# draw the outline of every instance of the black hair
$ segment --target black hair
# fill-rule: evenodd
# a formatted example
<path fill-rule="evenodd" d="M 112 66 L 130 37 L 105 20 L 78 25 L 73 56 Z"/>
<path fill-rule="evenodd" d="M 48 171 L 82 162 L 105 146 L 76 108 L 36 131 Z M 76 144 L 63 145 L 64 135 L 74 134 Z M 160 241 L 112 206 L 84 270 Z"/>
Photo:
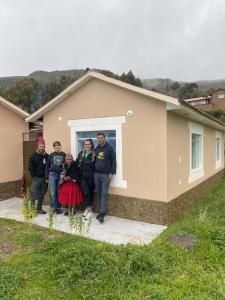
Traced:
<path fill-rule="evenodd" d="M 105 134 L 101 132 L 100 132 L 96 134 L 98 135 L 96 136 L 101 136 L 99 135 L 104 136 L 105 139 Z"/>

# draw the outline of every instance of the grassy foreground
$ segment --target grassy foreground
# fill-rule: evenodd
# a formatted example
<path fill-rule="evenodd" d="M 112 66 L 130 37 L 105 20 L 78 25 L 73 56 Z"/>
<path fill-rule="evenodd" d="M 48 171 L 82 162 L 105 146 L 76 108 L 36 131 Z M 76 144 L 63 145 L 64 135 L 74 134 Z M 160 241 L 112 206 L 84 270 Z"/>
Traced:
<path fill-rule="evenodd" d="M 152 244 L 140 247 L 136 246 L 114 246 L 66 234 L 55 232 L 51 233 L 47 230 L 12 221 L 0 219 L 0 299 L 29 299 L 33 300 L 62 299 L 180 299 L 225 299 L 225 181 L 223 180 L 215 187 L 181 219 L 175 224 L 171 226 L 158 238 Z M 175 233 L 192 236 L 195 241 L 194 246 L 186 248 L 168 242 L 167 238 Z"/>

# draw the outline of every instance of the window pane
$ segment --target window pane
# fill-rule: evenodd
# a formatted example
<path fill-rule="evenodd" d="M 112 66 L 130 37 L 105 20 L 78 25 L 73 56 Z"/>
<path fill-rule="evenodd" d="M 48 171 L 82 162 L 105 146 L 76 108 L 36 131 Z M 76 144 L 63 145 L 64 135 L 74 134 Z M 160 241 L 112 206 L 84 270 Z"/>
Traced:
<path fill-rule="evenodd" d="M 97 138 L 97 133 L 100 132 L 104 133 L 106 137 L 107 142 L 112 146 L 115 152 L 116 152 L 116 130 L 103 130 L 105 131 L 100 130 L 98 131 L 94 131 L 78 132 L 77 137 L 78 135 L 78 150 L 79 152 L 83 149 L 84 145 L 84 143 L 85 139 L 90 138 L 93 140 L 95 147 L 98 145 Z"/>
<path fill-rule="evenodd" d="M 221 161 L 221 151 L 220 148 L 221 150 L 220 142 L 220 138 L 216 138 L 216 158 L 217 162 L 220 161 Z"/>
<path fill-rule="evenodd" d="M 192 170 L 195 169 L 201 168 L 200 167 L 200 159 L 201 143 L 200 145 L 201 141 L 201 136 L 197 134 L 192 134 Z"/>

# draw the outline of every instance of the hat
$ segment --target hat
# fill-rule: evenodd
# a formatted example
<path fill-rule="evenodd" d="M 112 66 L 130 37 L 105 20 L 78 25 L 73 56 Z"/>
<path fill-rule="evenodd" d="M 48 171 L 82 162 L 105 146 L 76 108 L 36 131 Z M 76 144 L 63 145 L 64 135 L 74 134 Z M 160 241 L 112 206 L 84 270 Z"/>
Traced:
<path fill-rule="evenodd" d="M 45 147 L 45 139 L 44 141 L 43 137 L 39 137 L 37 141 L 37 146 L 44 145 Z"/>

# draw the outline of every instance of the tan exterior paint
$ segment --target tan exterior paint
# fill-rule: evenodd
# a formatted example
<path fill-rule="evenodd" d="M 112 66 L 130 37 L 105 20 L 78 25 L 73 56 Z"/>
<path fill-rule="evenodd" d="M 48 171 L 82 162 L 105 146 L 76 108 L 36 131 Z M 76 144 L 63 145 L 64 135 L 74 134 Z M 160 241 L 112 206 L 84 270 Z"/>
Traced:
<path fill-rule="evenodd" d="M 0 160 L 1 171 L 0 174 L 0 184 L 5 182 L 18 180 L 22 178 L 23 172 L 23 133 L 28 131 L 28 124 L 24 122 L 23 117 L 1 105 L 0 106 L 0 137 L 1 141 Z"/>
<path fill-rule="evenodd" d="M 190 130 L 188 124 L 190 120 L 170 112 L 168 112 L 167 119 L 168 120 L 167 127 L 167 147 L 168 151 L 167 156 L 167 162 L 168 166 L 167 171 L 168 185 L 168 201 L 173 199 L 185 192 L 194 187 L 219 171 L 224 167 L 215 170 L 216 160 L 216 129 L 204 125 L 203 150 L 203 162 L 204 176 L 190 183 L 188 183 L 189 172 L 190 168 Z M 224 140 L 221 141 L 224 146 Z M 222 154 L 224 150 L 222 145 L 222 152 Z M 224 165 L 224 161 L 222 161 L 222 166 Z M 223 132 L 222 135 L 223 138 Z"/>
<path fill-rule="evenodd" d="M 167 136 L 166 124 L 167 120 L 166 103 L 148 97 L 96 79 L 92 79 L 65 100 L 44 115 L 44 135 L 46 142 L 48 152 L 52 152 L 52 143 L 56 140 L 62 141 L 62 147 L 65 152 L 71 151 L 70 134 L 70 129 L 67 125 L 67 120 L 74 120 L 92 118 L 97 118 L 119 116 L 125 116 L 128 110 L 133 110 L 133 117 L 126 117 L 126 123 L 122 125 L 123 170 L 123 179 L 127 181 L 127 189 L 111 187 L 110 193 L 124 196 L 137 197 L 150 200 L 154 200 L 167 201 L 167 169 L 167 154 Z M 60 122 L 57 117 L 63 117 Z"/>

